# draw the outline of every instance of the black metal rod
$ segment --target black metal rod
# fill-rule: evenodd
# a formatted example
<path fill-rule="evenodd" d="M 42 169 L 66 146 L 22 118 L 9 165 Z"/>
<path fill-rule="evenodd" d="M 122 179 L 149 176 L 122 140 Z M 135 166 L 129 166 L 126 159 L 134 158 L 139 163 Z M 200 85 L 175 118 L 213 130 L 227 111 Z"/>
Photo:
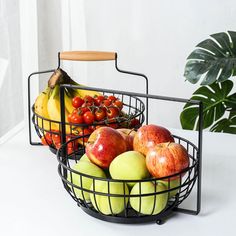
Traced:
<path fill-rule="evenodd" d="M 46 73 L 50 73 L 56 71 L 52 69 L 50 70 L 46 70 L 44 71 L 31 73 L 28 77 L 28 120 L 29 136 L 29 143 L 32 145 L 43 145 L 39 142 L 36 142 L 32 141 L 32 137 L 31 120 L 31 94 L 30 90 L 31 86 L 31 79 L 33 75 L 36 75 Z"/>
<path fill-rule="evenodd" d="M 140 73 L 134 72 L 123 70 L 118 67 L 117 59 L 117 55 L 116 53 L 115 64 L 116 70 L 121 73 L 123 73 L 137 76 L 141 77 L 145 79 L 145 87 L 146 87 L 145 91 L 146 95 L 149 93 L 148 80 L 147 76 L 144 76 L 146 75 Z M 146 97 L 146 120 L 145 118 L 146 122 L 144 123 L 148 124 L 148 113 L 149 115 L 148 109 L 149 105 L 148 104 L 148 97 Z"/>
<path fill-rule="evenodd" d="M 195 100 L 180 98 L 173 97 L 163 96 L 148 94 L 138 93 L 134 92 L 130 92 L 118 90 L 107 89 L 95 87 L 82 86 L 76 85 L 66 84 L 62 84 L 61 86 L 66 88 L 70 88 L 87 90 L 91 90 L 101 92 L 113 93 L 126 95 L 130 96 L 147 98 L 154 99 L 169 101 L 184 103 L 187 103 L 194 104 L 198 105 L 200 102 L 199 100 Z"/>
<path fill-rule="evenodd" d="M 58 52 L 58 65 L 57 69 L 59 69 L 61 64 L 60 56 L 60 52 Z"/>
<path fill-rule="evenodd" d="M 30 96 L 31 97 L 30 89 L 31 83 L 30 85 L 30 80 L 31 74 L 28 78 L 28 120 L 29 136 L 29 143 L 32 145 L 39 145 L 37 144 L 36 143 L 32 141 L 32 136 L 31 121 L 31 108 L 30 110 L 31 104 L 31 100 Z"/>
<path fill-rule="evenodd" d="M 65 88 L 62 86 L 60 86 L 60 94 L 59 92 L 60 98 L 60 105 L 61 123 L 61 144 L 65 144 L 66 142 L 66 129 L 65 106 L 64 93 L 65 95 Z M 67 150 L 67 145 L 63 145 L 61 151 L 63 159 L 62 160 L 65 165 L 67 164 L 66 156 Z M 63 173 L 66 178 L 67 176 L 67 172 L 66 168 L 63 167 Z"/>
<path fill-rule="evenodd" d="M 65 88 L 62 86 L 60 86 L 60 108 L 61 112 L 60 110 L 61 118 L 61 142 L 62 144 L 66 143 L 66 129 L 65 125 L 66 121 L 65 114 L 65 107 L 64 94 Z M 65 149 L 64 147 L 63 149 Z"/>
<path fill-rule="evenodd" d="M 201 185 L 202 167 L 202 141 L 203 123 L 203 103 L 201 102 L 199 102 L 199 119 L 198 136 L 198 173 L 197 190 L 197 215 L 200 211 L 201 207 Z"/>
<path fill-rule="evenodd" d="M 174 211 L 181 212 L 181 213 L 193 215 L 197 215 L 198 214 L 195 210 L 191 210 L 177 207 L 172 210 Z"/>

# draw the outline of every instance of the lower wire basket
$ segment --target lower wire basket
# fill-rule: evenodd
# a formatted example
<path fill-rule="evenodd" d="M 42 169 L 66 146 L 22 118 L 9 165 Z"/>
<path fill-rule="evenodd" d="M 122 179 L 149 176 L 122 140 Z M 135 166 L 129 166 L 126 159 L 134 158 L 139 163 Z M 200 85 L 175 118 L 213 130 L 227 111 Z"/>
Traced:
<path fill-rule="evenodd" d="M 59 162 L 58 171 L 63 183 L 65 189 L 76 202 L 79 207 L 88 214 L 99 219 L 111 222 L 122 223 L 141 223 L 155 221 L 159 224 L 169 215 L 175 210 L 179 210 L 179 205 L 189 196 L 199 176 L 199 171 L 198 148 L 191 142 L 181 137 L 173 135 L 176 143 L 179 143 L 185 147 L 188 153 L 190 162 L 189 167 L 181 172 L 173 175 L 160 178 L 151 178 L 140 180 L 124 180 L 110 179 L 108 171 L 105 170 L 106 177 L 102 174 L 90 175 L 83 173 L 83 165 L 89 165 L 89 161 L 86 157 L 81 155 L 84 153 L 78 153 L 76 150 L 68 155 L 67 150 L 68 145 L 72 145 L 76 138 L 67 142 L 61 146 L 57 153 L 57 158 Z M 189 210 L 183 209 L 192 214 L 196 214 L 199 212 Z M 79 168 L 74 168 L 74 165 L 83 162 Z"/>

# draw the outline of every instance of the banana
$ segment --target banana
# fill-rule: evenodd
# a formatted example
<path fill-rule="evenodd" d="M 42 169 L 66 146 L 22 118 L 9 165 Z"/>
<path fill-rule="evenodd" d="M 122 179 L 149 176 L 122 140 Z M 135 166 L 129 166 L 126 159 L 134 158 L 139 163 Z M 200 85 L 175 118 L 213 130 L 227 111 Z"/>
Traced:
<path fill-rule="evenodd" d="M 70 92 L 65 91 L 64 99 L 65 103 L 65 106 L 68 112 L 71 113 L 73 113 L 71 112 L 75 109 L 74 108 L 72 105 L 72 98 L 69 93 Z"/>
<path fill-rule="evenodd" d="M 46 118 L 50 117 L 48 115 L 47 109 L 44 108 L 47 107 L 47 104 L 49 96 L 50 89 L 48 86 L 44 91 L 40 93 L 38 97 L 37 97 L 35 102 L 34 107 L 36 113 L 41 116 L 45 116 L 45 118 Z"/>
<path fill-rule="evenodd" d="M 40 93 L 38 97 L 36 99 L 34 106 L 35 112 L 37 115 L 47 119 L 50 119 L 48 112 L 47 106 L 50 94 L 50 89 L 48 86 L 44 91 Z M 50 127 L 50 122 L 46 120 L 40 119 L 42 118 L 37 117 L 36 119 L 35 117 L 35 123 L 42 129 L 46 131 L 49 131 L 56 128 L 54 124 L 54 123 L 51 122 L 51 126 Z"/>
<path fill-rule="evenodd" d="M 90 90 L 76 89 L 74 89 L 75 92 L 77 96 L 78 96 L 82 98 L 83 98 L 87 95 L 91 96 L 91 97 L 103 95 L 99 92 Z M 81 86 L 85 87 L 85 85 L 78 84 L 76 85 Z"/>
<path fill-rule="evenodd" d="M 58 123 L 54 122 L 55 126 L 56 126 L 56 130 L 61 130 L 60 124 L 61 120 L 61 109 L 59 95 L 59 85 L 56 85 L 54 88 L 52 93 L 48 101 L 47 106 L 49 116 L 50 120 L 56 121 L 60 122 Z M 69 113 L 67 109 L 65 107 L 65 122 L 68 123 L 68 119 L 67 117 Z M 71 129 L 70 125 L 66 125 L 66 133 L 71 133 Z"/>
<path fill-rule="evenodd" d="M 59 85 L 56 85 L 48 101 L 47 106 L 48 112 L 50 119 L 56 121 L 60 122 L 61 120 L 60 108 L 59 91 Z M 67 120 L 67 118 L 68 112 L 65 108 L 65 114 Z"/>

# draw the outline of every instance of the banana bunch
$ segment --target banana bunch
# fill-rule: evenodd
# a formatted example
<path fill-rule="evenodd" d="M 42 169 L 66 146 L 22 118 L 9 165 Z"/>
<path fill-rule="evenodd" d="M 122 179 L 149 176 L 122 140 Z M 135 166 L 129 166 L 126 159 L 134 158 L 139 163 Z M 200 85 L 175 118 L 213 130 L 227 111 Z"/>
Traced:
<path fill-rule="evenodd" d="M 47 87 L 44 91 L 39 94 L 35 102 L 34 106 L 34 110 L 37 115 L 35 119 L 35 123 L 42 129 L 46 131 L 56 130 L 60 130 L 60 123 L 61 119 L 60 110 L 59 89 L 59 85 L 56 85 L 54 89 Z M 68 114 L 72 112 L 73 111 L 73 107 L 71 103 L 72 98 L 70 97 L 65 93 L 65 114 L 66 122 L 68 122 L 67 118 Z M 70 127 L 67 127 L 67 131 L 69 132 L 68 128 Z"/>
<path fill-rule="evenodd" d="M 59 92 L 60 84 L 69 84 L 83 86 L 77 83 L 70 78 L 66 72 L 58 68 L 49 79 L 47 88 L 42 92 L 38 96 L 35 101 L 34 110 L 37 115 L 35 118 L 35 122 L 39 127 L 45 131 L 57 130 L 61 130 L 61 121 L 60 94 Z M 71 114 L 74 109 L 72 105 L 72 101 L 73 97 L 78 96 L 82 98 L 87 95 L 93 96 L 101 94 L 97 92 L 79 89 L 65 88 L 64 100 L 65 102 L 65 120 L 67 124 L 68 122 L 67 116 L 70 112 Z M 69 125 L 66 125 L 66 132 L 70 134 L 73 132 L 73 127 Z M 76 128 L 78 133 L 78 126 L 77 128 Z"/>

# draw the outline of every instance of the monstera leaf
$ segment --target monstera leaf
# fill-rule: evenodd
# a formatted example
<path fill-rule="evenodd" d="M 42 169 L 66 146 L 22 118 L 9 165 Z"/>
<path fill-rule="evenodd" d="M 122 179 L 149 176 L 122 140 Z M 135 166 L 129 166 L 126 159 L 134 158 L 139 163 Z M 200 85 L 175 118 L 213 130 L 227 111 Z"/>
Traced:
<path fill-rule="evenodd" d="M 233 87 L 233 82 L 229 80 L 219 83 L 214 83 L 208 86 L 203 86 L 196 90 L 193 94 L 191 100 L 199 100 L 203 102 L 203 129 L 207 128 L 213 125 L 213 123 L 217 121 L 224 116 L 225 112 L 230 109 L 236 110 L 236 93 L 230 94 Z M 191 129 L 189 130 L 197 129 L 198 127 L 199 110 L 197 105 L 193 104 L 187 103 L 184 108 L 180 116 L 181 125 L 185 129 Z M 221 127 L 216 126 L 213 130 L 215 131 L 219 129 L 223 131 L 227 129 L 223 127 L 219 128 Z M 232 118 L 232 122 L 234 122 L 236 118 Z M 220 124 L 224 126 L 224 120 Z M 229 128 L 232 126 L 227 124 Z"/>
<path fill-rule="evenodd" d="M 222 82 L 235 75 L 236 73 L 236 32 L 229 31 L 226 33 L 224 32 L 211 35 L 211 38 L 203 41 L 197 45 L 195 50 L 188 56 L 186 65 L 184 75 L 187 80 L 192 83 L 196 83 L 201 79 L 201 85 L 209 85 L 215 82 Z"/>
<path fill-rule="evenodd" d="M 229 114 L 229 118 L 224 118 L 218 121 L 211 127 L 210 131 L 218 132 L 222 132 L 236 134 L 236 111 L 232 110 Z"/>

